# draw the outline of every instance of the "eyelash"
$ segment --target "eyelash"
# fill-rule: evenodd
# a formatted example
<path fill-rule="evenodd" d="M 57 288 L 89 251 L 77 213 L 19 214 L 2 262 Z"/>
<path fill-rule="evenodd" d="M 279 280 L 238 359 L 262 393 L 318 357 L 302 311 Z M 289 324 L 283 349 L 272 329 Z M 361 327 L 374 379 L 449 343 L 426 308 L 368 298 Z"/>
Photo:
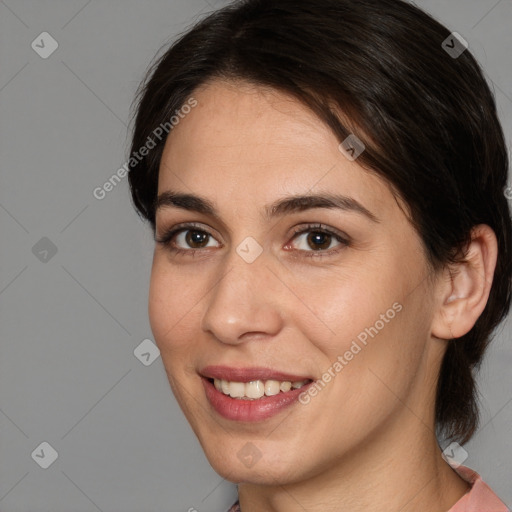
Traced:
<path fill-rule="evenodd" d="M 335 249 L 314 251 L 297 250 L 305 257 L 310 257 L 321 258 L 331 256 L 339 252 L 350 245 L 350 240 L 346 235 L 344 236 L 326 228 L 321 224 L 309 224 L 296 229 L 292 235 L 292 240 L 299 235 L 310 232 L 325 234 L 331 236 L 339 242 L 341 246 Z M 177 247 L 171 245 L 176 235 L 186 231 L 196 231 L 207 235 L 213 238 L 213 235 L 204 229 L 199 225 L 192 223 L 175 226 L 164 233 L 160 238 L 155 238 L 155 241 L 167 248 L 173 253 L 177 255 L 187 255 L 192 257 L 198 252 L 204 249 L 184 249 Z"/>

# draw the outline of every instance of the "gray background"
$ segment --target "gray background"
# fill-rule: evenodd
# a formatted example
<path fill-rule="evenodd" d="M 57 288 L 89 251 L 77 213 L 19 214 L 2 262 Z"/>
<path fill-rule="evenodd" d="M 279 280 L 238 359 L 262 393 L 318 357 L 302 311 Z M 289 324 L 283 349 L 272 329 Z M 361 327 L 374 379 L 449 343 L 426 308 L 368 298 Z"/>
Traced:
<path fill-rule="evenodd" d="M 133 353 L 142 340 L 152 337 L 147 316 L 147 294 L 153 245 L 150 230 L 140 221 L 131 206 L 126 178 L 101 201 L 93 198 L 92 189 L 102 185 L 125 162 L 129 150 L 127 128 L 130 104 L 137 86 L 156 51 L 208 11 L 227 3 L 201 0 L 0 0 L 0 152 L 1 156 L 0 217 L 1 240 L 0 277 L 1 344 L 0 371 L 0 509 L 4 512 L 152 511 L 225 511 L 235 498 L 235 487 L 212 471 L 171 393 L 160 357 L 146 367 Z M 479 379 L 482 395 L 482 424 L 473 441 L 464 447 L 470 456 L 464 463 L 479 471 L 505 502 L 512 506 L 512 373 L 511 322 L 502 325 L 483 365 Z M 492 82 L 509 145 L 512 129 L 512 0 L 424 0 L 415 3 L 464 36 Z M 60 46 L 45 60 L 30 45 L 43 31 L 49 32 Z M 48 457 L 30 455 L 45 441 L 58 452 L 58 459 L 45 470 L 36 462 Z"/>

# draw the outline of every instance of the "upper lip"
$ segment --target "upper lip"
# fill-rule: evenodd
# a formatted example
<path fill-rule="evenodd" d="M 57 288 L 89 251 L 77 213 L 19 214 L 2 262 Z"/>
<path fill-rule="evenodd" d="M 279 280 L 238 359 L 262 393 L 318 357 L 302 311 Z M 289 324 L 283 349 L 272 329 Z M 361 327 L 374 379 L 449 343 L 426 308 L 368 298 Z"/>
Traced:
<path fill-rule="evenodd" d="M 272 380 L 296 382 L 306 380 L 313 380 L 311 377 L 307 376 L 288 373 L 264 367 L 232 367 L 220 365 L 210 365 L 202 369 L 199 373 L 204 377 L 239 382 L 247 382 L 259 380 Z"/>

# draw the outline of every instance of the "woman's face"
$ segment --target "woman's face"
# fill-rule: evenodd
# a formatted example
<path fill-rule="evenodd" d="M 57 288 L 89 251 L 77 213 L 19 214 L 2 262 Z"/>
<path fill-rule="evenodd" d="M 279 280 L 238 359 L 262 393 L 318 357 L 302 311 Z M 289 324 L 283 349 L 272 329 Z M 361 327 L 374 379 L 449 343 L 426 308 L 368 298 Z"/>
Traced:
<path fill-rule="evenodd" d="M 440 349 L 432 340 L 433 290 L 420 240 L 385 182 L 345 156 L 332 132 L 301 103 L 280 93 L 251 86 L 215 81 L 193 94 L 198 103 L 169 134 L 161 162 L 157 194 L 187 194 L 201 199 L 163 198 L 156 214 L 156 239 L 177 226 L 181 229 L 167 245 L 156 243 L 151 277 L 149 307 L 150 322 L 173 391 L 214 469 L 233 482 L 286 483 L 314 476 L 352 460 L 372 459 L 380 448 L 421 437 L 431 423 L 435 386 L 435 365 L 439 363 Z M 285 383 L 304 380 L 310 382 L 296 392 Z M 224 391 L 216 389 L 211 377 L 224 378 Z M 331 207 L 316 196 L 326 196 L 337 203 Z M 260 396 L 264 397 L 246 400 L 239 395 Z M 287 202 L 298 195 L 305 199 Z"/>

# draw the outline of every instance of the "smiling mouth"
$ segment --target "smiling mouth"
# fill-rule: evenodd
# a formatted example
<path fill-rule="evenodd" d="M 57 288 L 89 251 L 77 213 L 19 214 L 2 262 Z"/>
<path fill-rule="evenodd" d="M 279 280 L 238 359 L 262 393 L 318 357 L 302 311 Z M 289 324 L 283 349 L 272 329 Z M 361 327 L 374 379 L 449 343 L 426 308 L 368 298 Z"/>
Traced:
<path fill-rule="evenodd" d="M 257 400 L 266 396 L 273 396 L 286 393 L 293 389 L 298 389 L 312 382 L 311 378 L 298 381 L 281 381 L 269 379 L 270 380 L 257 380 L 246 382 L 230 381 L 222 379 L 212 378 L 208 379 L 212 383 L 217 390 L 225 395 L 235 399 L 246 400 Z"/>

